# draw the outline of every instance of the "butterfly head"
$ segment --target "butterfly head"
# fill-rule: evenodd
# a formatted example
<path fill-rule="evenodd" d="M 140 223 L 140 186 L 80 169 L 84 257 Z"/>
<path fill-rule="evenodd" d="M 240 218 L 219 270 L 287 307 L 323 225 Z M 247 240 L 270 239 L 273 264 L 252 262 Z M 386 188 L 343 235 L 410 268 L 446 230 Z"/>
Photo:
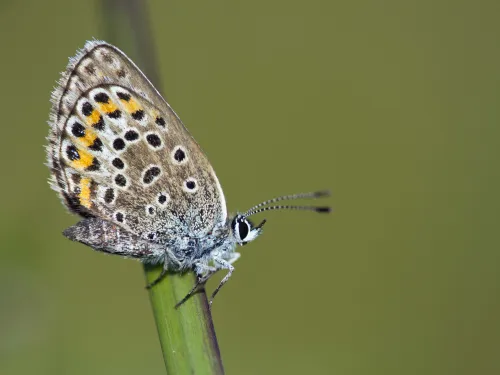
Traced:
<path fill-rule="evenodd" d="M 241 245 L 244 245 L 258 237 L 262 232 L 262 228 L 266 221 L 265 219 L 256 226 L 247 218 L 250 216 L 259 213 L 263 211 L 287 209 L 304 210 L 325 213 L 331 212 L 329 207 L 305 206 L 283 205 L 268 205 L 283 200 L 289 200 L 315 198 L 325 197 L 329 195 L 329 191 L 319 191 L 321 192 L 306 193 L 283 196 L 263 202 L 253 207 L 243 214 L 238 214 L 232 219 L 231 226 L 232 235 L 237 243 Z"/>
<path fill-rule="evenodd" d="M 233 219 L 231 225 L 231 231 L 234 238 L 237 243 L 241 245 L 244 245 L 258 237 L 262 232 L 262 226 L 265 224 L 266 220 L 263 220 L 258 226 L 254 226 L 252 222 L 243 215 L 238 213 Z"/>

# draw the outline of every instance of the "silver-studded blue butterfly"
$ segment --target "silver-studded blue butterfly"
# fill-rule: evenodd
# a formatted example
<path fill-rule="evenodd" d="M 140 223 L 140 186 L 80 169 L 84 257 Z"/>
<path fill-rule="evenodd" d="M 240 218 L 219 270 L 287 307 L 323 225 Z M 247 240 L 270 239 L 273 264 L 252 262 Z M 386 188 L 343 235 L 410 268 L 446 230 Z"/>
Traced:
<path fill-rule="evenodd" d="M 116 47 L 101 41 L 88 41 L 85 46 L 70 62 L 52 95 L 52 107 L 49 123 L 51 128 L 47 150 L 48 164 L 51 171 L 50 186 L 58 192 L 69 210 L 82 216 L 82 220 L 64 231 L 66 238 L 86 244 L 96 250 L 141 260 L 146 263 L 163 263 L 163 273 L 149 287 L 160 281 L 167 271 L 180 272 L 192 270 L 197 274 L 197 282 L 191 291 L 178 305 L 185 301 L 218 270 L 227 269 L 227 273 L 213 293 L 210 302 L 232 274 L 233 264 L 240 256 L 234 249 L 257 238 L 261 233 L 265 220 L 255 227 L 247 217 L 262 211 L 277 209 L 300 209 L 329 213 L 329 207 L 295 206 L 274 206 L 269 204 L 283 200 L 322 197 L 329 193 L 321 192 L 284 196 L 264 202 L 243 213 L 228 217 L 224 195 L 215 173 L 206 156 L 168 104 L 133 62 Z"/>

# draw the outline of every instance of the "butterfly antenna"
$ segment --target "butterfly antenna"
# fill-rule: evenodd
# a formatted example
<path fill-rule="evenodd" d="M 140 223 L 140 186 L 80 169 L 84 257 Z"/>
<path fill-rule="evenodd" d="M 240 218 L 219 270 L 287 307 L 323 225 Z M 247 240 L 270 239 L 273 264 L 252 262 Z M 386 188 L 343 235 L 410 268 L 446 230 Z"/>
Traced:
<path fill-rule="evenodd" d="M 273 210 L 281 210 L 285 209 L 289 210 L 293 210 L 312 211 L 320 213 L 329 213 L 331 210 L 331 208 L 326 206 L 322 207 L 312 206 L 305 206 L 283 205 L 277 205 L 275 206 L 268 206 L 259 208 L 252 211 L 250 211 L 243 216 L 247 217 L 264 211 Z"/>
<path fill-rule="evenodd" d="M 266 210 L 256 210 L 263 206 L 285 200 L 289 200 L 318 198 L 330 196 L 330 191 L 324 190 L 326 191 L 319 191 L 315 192 L 303 193 L 288 195 L 277 197 L 263 202 L 251 208 L 245 213 L 242 215 L 246 217 Z M 292 209 L 289 207 L 301 207 L 303 206 L 275 206 L 271 209 Z M 276 208 L 281 207 L 283 208 Z M 303 209 L 305 208 L 298 208 Z"/>

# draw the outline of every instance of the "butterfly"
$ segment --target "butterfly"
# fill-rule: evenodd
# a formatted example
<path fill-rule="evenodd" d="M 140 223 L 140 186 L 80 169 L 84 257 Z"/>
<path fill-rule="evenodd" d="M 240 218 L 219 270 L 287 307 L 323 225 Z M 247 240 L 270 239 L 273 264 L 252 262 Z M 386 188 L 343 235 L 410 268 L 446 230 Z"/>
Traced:
<path fill-rule="evenodd" d="M 163 264 L 163 272 L 148 288 L 160 281 L 168 271 L 177 272 L 195 271 L 198 279 L 192 290 L 176 306 L 181 305 L 218 270 L 225 269 L 227 273 L 212 294 L 211 301 L 231 276 L 234 269 L 233 263 L 241 256 L 235 249 L 255 239 L 261 234 L 265 219 L 255 226 L 247 217 L 263 211 L 279 209 L 298 209 L 329 213 L 329 207 L 270 205 L 278 201 L 302 198 L 316 198 L 326 196 L 328 191 L 284 196 L 266 201 L 232 217 L 228 215 L 224 194 L 218 179 L 207 157 L 173 110 L 135 64 L 119 49 L 103 41 L 89 41 L 71 60 L 51 96 L 50 133 L 48 137 L 47 158 L 51 174 L 49 184 L 57 192 L 68 209 L 82 217 L 81 221 L 62 232 L 67 238 L 85 244 L 98 251 L 138 259 L 144 263 Z"/>

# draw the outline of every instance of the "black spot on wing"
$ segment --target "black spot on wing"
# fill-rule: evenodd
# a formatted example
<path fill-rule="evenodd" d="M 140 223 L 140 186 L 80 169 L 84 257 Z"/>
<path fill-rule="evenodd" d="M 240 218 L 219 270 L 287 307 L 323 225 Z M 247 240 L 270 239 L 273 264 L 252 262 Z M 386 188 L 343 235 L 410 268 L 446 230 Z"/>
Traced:
<path fill-rule="evenodd" d="M 152 146 L 156 148 L 160 147 L 161 145 L 161 140 L 158 135 L 154 134 L 148 134 L 146 137 L 147 142 Z"/>
<path fill-rule="evenodd" d="M 84 102 L 82 106 L 82 113 L 86 116 L 90 116 L 93 110 L 93 109 L 92 105 L 88 102 Z"/>
<path fill-rule="evenodd" d="M 109 103 L 109 97 L 106 93 L 102 92 L 100 92 L 94 96 L 94 100 L 99 103 L 103 103 L 105 104 Z"/>
<path fill-rule="evenodd" d="M 123 100 L 128 102 L 131 98 L 131 96 L 129 94 L 121 92 L 117 92 L 117 95 L 119 99 Z"/>
<path fill-rule="evenodd" d="M 94 151 L 102 151 L 103 145 L 102 141 L 98 138 L 96 138 L 93 143 L 89 146 L 89 150 L 90 149 Z"/>
<path fill-rule="evenodd" d="M 71 130 L 73 135 L 76 137 L 84 137 L 85 135 L 85 127 L 81 124 L 79 122 L 75 122 L 72 126 Z"/>
<path fill-rule="evenodd" d="M 66 154 L 69 160 L 74 161 L 81 159 L 79 153 L 77 149 L 74 145 L 68 145 L 66 149 Z"/>
<path fill-rule="evenodd" d="M 124 140 L 121 138 L 116 138 L 113 142 L 113 148 L 118 151 L 123 150 L 125 147 L 126 146 Z"/>
<path fill-rule="evenodd" d="M 144 173 L 143 181 L 145 184 L 149 184 L 152 183 L 155 178 L 156 177 L 160 175 L 161 171 L 159 167 L 154 166 L 150 168 Z"/>
<path fill-rule="evenodd" d="M 142 120 L 144 117 L 144 111 L 142 110 L 137 110 L 131 114 L 132 118 L 138 121 Z"/>
<path fill-rule="evenodd" d="M 112 164 L 115 168 L 119 169 L 123 169 L 124 167 L 124 162 L 119 158 L 114 158 L 112 162 Z"/>

